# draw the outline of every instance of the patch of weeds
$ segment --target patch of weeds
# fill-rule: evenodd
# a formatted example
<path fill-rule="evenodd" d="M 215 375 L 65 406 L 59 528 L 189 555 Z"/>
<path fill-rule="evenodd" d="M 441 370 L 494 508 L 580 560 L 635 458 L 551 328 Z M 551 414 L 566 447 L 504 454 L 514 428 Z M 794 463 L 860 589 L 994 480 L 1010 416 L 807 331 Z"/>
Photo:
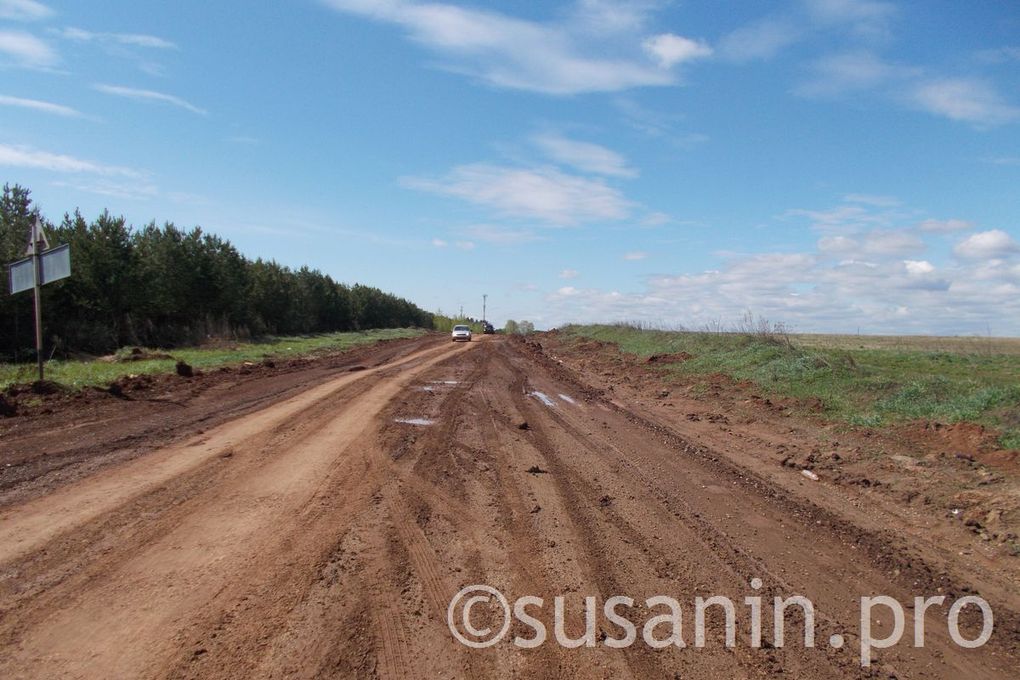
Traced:
<path fill-rule="evenodd" d="M 698 397 L 703 396 L 708 392 L 709 388 L 708 383 L 698 382 L 691 386 L 691 392 L 693 395 Z"/>
<path fill-rule="evenodd" d="M 1020 450 L 1020 428 L 1012 428 L 1007 430 L 999 439 L 998 443 L 1003 449 L 1016 450 Z"/>
<path fill-rule="evenodd" d="M 882 423 L 882 417 L 876 414 L 853 414 L 846 419 L 852 425 L 863 427 L 879 427 Z"/>

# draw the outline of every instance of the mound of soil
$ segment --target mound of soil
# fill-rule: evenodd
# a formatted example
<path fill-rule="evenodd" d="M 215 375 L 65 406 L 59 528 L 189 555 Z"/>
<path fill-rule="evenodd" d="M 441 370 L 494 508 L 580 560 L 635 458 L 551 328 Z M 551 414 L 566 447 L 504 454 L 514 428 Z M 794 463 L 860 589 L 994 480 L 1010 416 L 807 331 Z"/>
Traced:
<path fill-rule="evenodd" d="M 952 454 L 962 453 L 973 457 L 977 454 L 996 450 L 997 435 L 981 425 L 964 422 L 948 424 L 935 421 L 920 421 L 904 425 L 901 431 L 904 439 Z"/>
<path fill-rule="evenodd" d="M 40 380 L 31 384 L 31 392 L 37 395 L 46 396 L 58 394 L 64 392 L 65 388 L 61 385 L 55 382 L 47 380 Z"/>
<path fill-rule="evenodd" d="M 110 394 L 117 397 L 125 397 L 127 393 L 140 391 L 148 389 L 153 385 L 156 380 L 152 375 L 128 375 L 117 379 L 110 383 L 106 391 Z"/>

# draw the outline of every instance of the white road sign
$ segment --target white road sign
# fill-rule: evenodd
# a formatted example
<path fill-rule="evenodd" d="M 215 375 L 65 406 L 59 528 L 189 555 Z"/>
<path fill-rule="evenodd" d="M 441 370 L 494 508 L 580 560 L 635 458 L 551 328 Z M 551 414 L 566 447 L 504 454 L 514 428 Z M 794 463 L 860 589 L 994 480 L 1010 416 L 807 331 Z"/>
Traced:
<path fill-rule="evenodd" d="M 69 245 L 65 245 L 43 252 L 40 258 L 42 271 L 41 284 L 46 284 L 69 277 L 71 273 Z M 12 294 L 32 289 L 35 284 L 34 269 L 31 257 L 9 264 L 9 289 Z"/>

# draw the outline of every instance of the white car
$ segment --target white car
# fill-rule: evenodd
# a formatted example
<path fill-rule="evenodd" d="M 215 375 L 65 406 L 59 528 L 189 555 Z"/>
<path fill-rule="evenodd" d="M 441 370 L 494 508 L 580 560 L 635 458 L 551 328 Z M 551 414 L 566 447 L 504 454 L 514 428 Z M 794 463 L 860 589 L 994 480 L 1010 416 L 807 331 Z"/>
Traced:
<path fill-rule="evenodd" d="M 452 334 L 452 341 L 456 342 L 461 341 L 470 342 L 472 338 L 472 333 L 470 329 L 467 325 L 457 325 L 453 327 Z"/>

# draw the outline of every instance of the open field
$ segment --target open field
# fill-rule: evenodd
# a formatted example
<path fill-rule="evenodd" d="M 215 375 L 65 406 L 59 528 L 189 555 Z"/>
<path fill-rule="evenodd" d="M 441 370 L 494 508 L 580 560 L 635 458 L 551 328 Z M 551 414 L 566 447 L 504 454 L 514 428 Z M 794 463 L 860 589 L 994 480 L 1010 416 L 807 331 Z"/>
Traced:
<path fill-rule="evenodd" d="M 969 422 L 999 429 L 1003 448 L 1020 448 L 1020 340 L 1007 339 L 986 344 L 984 340 L 965 338 L 899 338 L 844 336 L 799 336 L 685 332 L 643 330 L 621 325 L 568 326 L 560 331 L 567 337 L 613 343 L 623 351 L 640 357 L 686 354 L 681 361 L 663 362 L 661 370 L 685 381 L 720 373 L 736 381 L 750 381 L 770 394 L 802 400 L 827 416 L 853 424 L 873 426 L 927 418 L 948 423 Z"/>
<path fill-rule="evenodd" d="M 828 349 L 877 349 L 903 351 L 946 352 L 963 354 L 996 355 L 1020 355 L 1020 338 L 1009 338 L 974 336 L 897 336 L 863 335 L 801 334 L 792 334 L 791 339 L 798 345 L 804 347 L 818 347 Z"/>
<path fill-rule="evenodd" d="M 143 356 L 161 355 L 169 358 L 133 360 L 130 347 L 110 357 L 87 361 L 51 361 L 46 364 L 46 378 L 71 388 L 102 386 L 126 375 L 151 375 L 174 372 L 177 361 L 182 361 L 199 370 L 204 370 L 249 362 L 260 362 L 268 358 L 285 359 L 340 351 L 382 340 L 416 337 L 426 332 L 420 329 L 384 329 L 354 332 L 346 332 L 273 338 L 257 342 L 219 342 L 216 346 L 167 350 L 143 349 Z M 28 383 L 37 379 L 35 364 L 0 364 L 0 390 L 14 383 Z"/>

